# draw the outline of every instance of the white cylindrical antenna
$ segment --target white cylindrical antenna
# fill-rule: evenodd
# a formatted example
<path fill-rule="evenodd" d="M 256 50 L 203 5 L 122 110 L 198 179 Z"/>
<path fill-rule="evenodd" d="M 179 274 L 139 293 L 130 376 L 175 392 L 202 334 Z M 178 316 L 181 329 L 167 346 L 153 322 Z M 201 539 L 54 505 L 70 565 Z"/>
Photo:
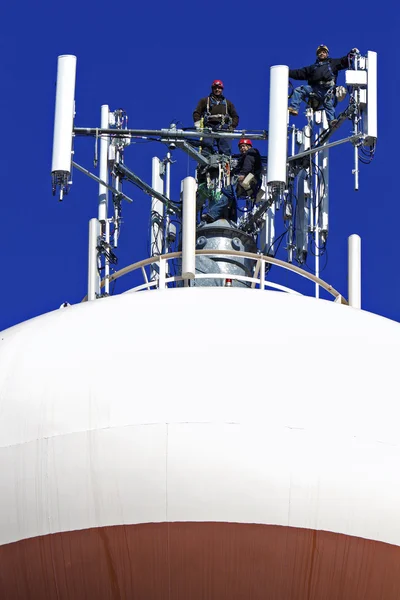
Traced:
<path fill-rule="evenodd" d="M 348 301 L 350 306 L 360 309 L 361 307 L 361 239 L 359 235 L 354 234 L 348 237 Z"/>
<path fill-rule="evenodd" d="M 98 239 L 100 228 L 100 224 L 98 219 L 94 218 L 89 221 L 89 235 L 88 258 L 88 301 L 95 300 L 100 294 L 100 278 L 98 268 L 98 252 L 97 248 L 98 244 Z"/>
<path fill-rule="evenodd" d="M 70 179 L 71 170 L 74 109 L 75 86 L 76 72 L 76 57 L 72 55 L 63 55 L 58 57 L 57 78 L 54 130 L 52 162 L 53 195 L 58 185 L 60 188 L 60 200 L 63 194 L 68 192 L 68 183 Z"/>
<path fill-rule="evenodd" d="M 364 143 L 371 146 L 377 138 L 377 53 L 372 51 L 367 51 L 367 97 L 366 118 L 366 122 L 364 125 L 364 132 L 367 137 Z"/>
<path fill-rule="evenodd" d="M 270 95 L 269 118 L 268 143 L 268 184 L 275 190 L 283 191 L 286 185 L 287 145 L 288 105 L 288 67 L 284 65 L 271 66 L 270 73 Z"/>
<path fill-rule="evenodd" d="M 100 149 L 99 172 L 99 178 L 107 184 L 109 183 L 108 166 L 108 158 L 109 136 L 103 134 L 100 139 Z M 108 217 L 108 191 L 107 187 L 100 183 L 99 186 L 99 200 L 98 217 L 99 221 L 105 221 Z M 101 105 L 101 129 L 108 129 L 109 125 L 109 105 Z"/>
<path fill-rule="evenodd" d="M 195 275 L 195 254 L 196 232 L 196 180 L 192 177 L 186 177 L 183 181 L 183 189 L 182 196 L 183 202 L 182 225 L 182 277 L 185 279 L 194 279 Z"/>

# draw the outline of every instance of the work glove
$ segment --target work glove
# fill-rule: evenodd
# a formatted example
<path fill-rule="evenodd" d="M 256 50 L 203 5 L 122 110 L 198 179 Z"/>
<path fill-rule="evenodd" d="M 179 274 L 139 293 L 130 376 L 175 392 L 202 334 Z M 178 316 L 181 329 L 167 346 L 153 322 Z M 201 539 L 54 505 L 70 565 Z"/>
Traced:
<path fill-rule="evenodd" d="M 201 128 L 201 121 L 199 120 L 200 121 L 196 121 L 194 124 L 194 125 L 197 131 L 198 130 Z"/>
<path fill-rule="evenodd" d="M 350 54 L 358 54 L 359 52 L 360 51 L 356 48 L 353 48 L 350 52 Z"/>

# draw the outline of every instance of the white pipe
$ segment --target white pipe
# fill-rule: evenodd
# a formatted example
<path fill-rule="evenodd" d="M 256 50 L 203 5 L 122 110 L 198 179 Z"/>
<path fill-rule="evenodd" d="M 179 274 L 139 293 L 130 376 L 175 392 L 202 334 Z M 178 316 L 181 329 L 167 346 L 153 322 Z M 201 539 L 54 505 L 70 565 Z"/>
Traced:
<path fill-rule="evenodd" d="M 108 256 L 104 256 L 104 294 L 109 295 L 109 287 L 110 267 L 110 263 L 107 257 Z M 105 222 L 104 235 L 105 233 L 105 242 L 108 249 L 110 246 L 110 220 L 107 219 Z"/>
<path fill-rule="evenodd" d="M 267 230 L 267 244 L 266 249 L 262 252 L 267 255 L 267 250 L 270 255 L 274 256 L 275 250 L 274 242 L 275 240 L 275 221 L 276 207 L 275 202 L 269 209 L 266 216 Z"/>
<path fill-rule="evenodd" d="M 315 155 L 315 171 L 313 176 L 315 183 L 314 187 L 315 191 L 315 212 L 314 216 L 315 222 L 314 234 L 315 244 L 315 276 L 319 279 L 319 258 L 320 236 L 319 209 L 321 197 L 321 190 L 318 184 L 320 176 L 319 163 L 319 154 L 318 151 Z M 319 299 L 319 286 L 317 282 L 315 284 L 315 297 Z M 316 141 L 322 133 L 322 128 L 318 127 L 318 132 L 315 137 Z"/>
<path fill-rule="evenodd" d="M 151 210 L 150 245 L 151 256 L 161 255 L 163 252 L 163 230 L 164 204 L 158 199 L 152 196 Z M 161 170 L 162 161 L 157 157 L 152 157 L 152 187 L 156 192 L 163 193 L 163 180 Z M 158 264 L 151 265 L 150 275 L 150 279 L 154 280 L 158 273 Z"/>
<path fill-rule="evenodd" d="M 187 279 L 194 279 L 195 275 L 195 254 L 196 232 L 196 180 L 192 177 L 186 177 L 183 181 L 183 191 L 182 195 L 183 199 L 182 230 L 182 278 Z"/>
<path fill-rule="evenodd" d="M 164 195 L 170 200 L 170 175 L 171 155 L 169 151 L 166 156 L 165 169 L 165 178 Z M 164 237 L 164 254 L 168 253 L 168 241 L 167 241 L 169 233 L 170 217 L 167 210 L 166 212 L 165 218 Z"/>
<path fill-rule="evenodd" d="M 99 178 L 108 185 L 109 181 L 108 166 L 108 158 L 109 136 L 103 134 L 100 139 L 100 149 L 99 172 Z M 98 219 L 101 221 L 105 221 L 108 217 L 108 190 L 106 186 L 99 184 L 99 196 Z M 101 129 L 107 129 L 109 125 L 109 105 L 101 105 Z"/>
<path fill-rule="evenodd" d="M 355 308 L 361 309 L 361 240 L 360 236 L 356 234 L 352 234 L 348 239 L 348 297 L 349 305 Z"/>
<path fill-rule="evenodd" d="M 321 211 L 322 216 L 321 225 L 321 230 L 328 233 L 329 229 L 329 149 L 325 149 L 320 152 L 321 156 L 321 167 L 322 175 L 320 183 Z"/>
<path fill-rule="evenodd" d="M 169 200 L 170 196 L 170 172 L 171 156 L 170 152 L 168 152 L 166 157 L 165 172 L 165 192 L 164 194 Z"/>
<path fill-rule="evenodd" d="M 287 148 L 288 104 L 288 67 L 284 65 L 271 66 L 270 73 L 270 94 L 269 117 L 268 144 L 268 184 L 281 187 L 285 187 L 286 181 Z"/>
<path fill-rule="evenodd" d="M 264 254 L 271 245 L 270 232 L 270 227 L 269 227 L 271 215 L 269 209 L 264 215 L 262 219 L 262 223 L 260 232 L 259 237 L 260 249 Z M 267 170 L 265 166 L 263 166 L 261 174 L 261 187 L 265 192 L 265 200 L 267 197 L 267 192 L 268 188 L 267 183 Z"/>
<path fill-rule="evenodd" d="M 119 213 L 118 204 L 114 202 L 114 237 L 113 235 L 114 248 L 117 248 L 118 244 L 118 241 L 120 233 L 119 226 L 120 228 L 119 217 Z M 121 182 L 121 178 L 119 174 L 117 175 L 113 174 L 113 183 L 116 190 L 120 192 L 122 187 Z M 115 154 L 114 158 L 115 164 L 119 164 L 121 157 L 121 153 L 117 146 L 115 146 Z"/>
<path fill-rule="evenodd" d="M 52 173 L 60 171 L 66 173 L 71 173 L 73 125 L 75 107 L 74 105 L 76 70 L 76 56 L 70 55 L 63 55 L 58 57 L 56 96 L 52 164 Z"/>
<path fill-rule="evenodd" d="M 98 219 L 92 218 L 89 222 L 89 236 L 88 259 L 88 301 L 95 300 L 100 293 L 100 279 L 97 266 L 98 254 L 97 249 L 100 226 Z"/>

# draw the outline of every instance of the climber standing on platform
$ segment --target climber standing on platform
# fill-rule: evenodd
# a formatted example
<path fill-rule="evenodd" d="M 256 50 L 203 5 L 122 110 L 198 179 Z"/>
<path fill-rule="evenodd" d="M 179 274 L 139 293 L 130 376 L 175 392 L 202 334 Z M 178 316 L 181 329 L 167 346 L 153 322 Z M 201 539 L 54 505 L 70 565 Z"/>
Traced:
<path fill-rule="evenodd" d="M 300 69 L 289 69 L 289 77 L 296 80 L 307 80 L 307 85 L 303 85 L 294 89 L 288 112 L 294 116 L 298 115 L 300 103 L 309 98 L 310 94 L 315 94 L 319 100 L 321 105 L 321 109 L 325 109 L 327 119 L 330 126 L 334 126 L 336 124 L 334 103 L 335 95 L 336 82 L 339 71 L 347 68 L 349 64 L 349 56 L 358 50 L 356 49 L 351 50 L 349 54 L 340 58 L 329 58 L 329 50 L 327 46 L 322 44 L 316 49 L 317 59 L 314 64 Z"/>
<path fill-rule="evenodd" d="M 213 80 L 210 95 L 201 99 L 193 113 L 193 118 L 196 129 L 209 128 L 214 131 L 233 131 L 237 126 L 239 122 L 239 117 L 232 102 L 226 99 L 223 94 L 224 86 L 222 80 Z M 202 145 L 206 154 L 211 154 L 215 152 L 226 155 L 231 155 L 231 141 L 223 138 L 208 138 L 205 136 L 203 140 Z M 216 151 L 214 148 L 214 141 L 216 144 Z"/>

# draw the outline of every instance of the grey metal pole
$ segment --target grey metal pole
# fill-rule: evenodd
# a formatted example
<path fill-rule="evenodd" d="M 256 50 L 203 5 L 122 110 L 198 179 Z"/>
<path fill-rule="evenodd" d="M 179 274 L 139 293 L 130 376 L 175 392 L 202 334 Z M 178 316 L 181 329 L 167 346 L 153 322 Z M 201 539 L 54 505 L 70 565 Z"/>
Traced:
<path fill-rule="evenodd" d="M 363 138 L 364 134 L 358 133 L 357 135 L 353 135 L 338 141 L 324 144 L 324 149 L 331 148 L 344 143 L 351 142 L 355 142 Z M 287 161 L 290 162 L 300 159 L 320 151 L 322 146 L 318 146 L 309 150 L 299 153 L 293 156 L 288 157 Z"/>
<path fill-rule="evenodd" d="M 113 129 L 75 127 L 73 131 L 75 135 L 91 136 L 104 134 L 121 137 L 135 137 L 160 136 L 166 139 L 189 139 L 193 138 L 197 139 L 204 135 L 214 138 L 239 139 L 244 136 L 249 139 L 256 140 L 263 140 L 268 138 L 268 134 L 265 130 L 259 133 L 250 133 L 245 130 L 234 132 L 216 131 L 206 128 L 201 132 L 197 131 L 192 131 L 177 129 L 144 130 L 126 129 L 119 130 Z"/>
<path fill-rule="evenodd" d="M 100 156 L 99 173 L 100 179 L 106 183 L 106 185 L 99 183 L 99 195 L 98 218 L 102 225 L 105 243 L 109 246 L 110 240 L 110 224 L 108 220 L 108 190 L 106 186 L 108 184 L 108 155 L 109 139 L 107 135 L 102 135 L 100 139 Z M 109 294 L 109 285 L 110 265 L 106 254 L 102 258 L 104 261 L 104 275 L 105 283 L 104 290 L 105 294 Z M 101 128 L 107 128 L 109 124 L 109 105 L 101 105 Z"/>

